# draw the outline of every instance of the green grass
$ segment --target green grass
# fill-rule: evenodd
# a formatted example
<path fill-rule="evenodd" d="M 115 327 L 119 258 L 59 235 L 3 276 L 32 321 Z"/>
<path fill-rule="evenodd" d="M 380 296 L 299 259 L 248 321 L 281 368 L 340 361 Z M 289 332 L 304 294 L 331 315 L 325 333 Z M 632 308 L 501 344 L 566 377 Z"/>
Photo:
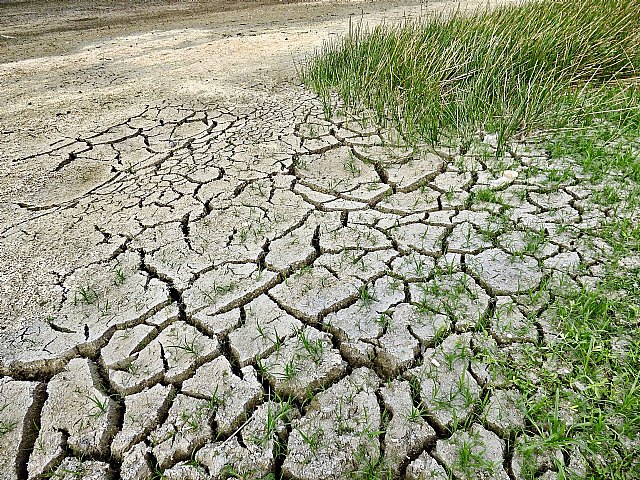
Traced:
<path fill-rule="evenodd" d="M 515 134 L 551 128 L 560 129 L 574 124 L 580 127 L 606 112 L 613 128 L 633 124 L 637 132 L 640 119 L 637 78 L 640 61 L 640 3 L 636 0 L 543 0 L 473 12 L 473 16 L 460 11 L 452 14 L 432 14 L 423 19 L 398 26 L 382 25 L 368 32 L 359 26 L 351 28 L 348 36 L 337 41 L 330 42 L 300 67 L 301 79 L 323 98 L 327 109 L 331 108 L 330 94 L 337 93 L 349 109 L 360 113 L 366 109 L 373 113 L 377 122 L 393 124 L 409 139 L 427 140 L 433 143 L 449 140 L 468 142 L 479 132 L 498 133 L 500 144 Z"/>
<path fill-rule="evenodd" d="M 343 109 L 379 124 L 395 127 L 408 142 L 449 143 L 464 148 L 489 133 L 498 133 L 498 154 L 509 140 L 524 138 L 541 142 L 551 159 L 571 159 L 562 173 L 536 166 L 554 183 L 575 182 L 594 189 L 590 202 L 609 212 L 606 219 L 584 235 L 611 248 L 604 263 L 606 273 L 595 287 L 552 293 L 547 310 L 561 340 L 521 345 L 521 357 L 513 358 L 503 348 L 489 353 L 485 359 L 505 378 L 519 389 L 525 399 L 526 433 L 534 439 L 524 450 L 560 451 L 575 459 L 578 451 L 585 460 L 586 478 L 575 465 L 554 464 L 559 478 L 628 479 L 640 476 L 640 267 L 622 267 L 620 261 L 640 254 L 640 156 L 640 0 L 543 0 L 475 12 L 434 15 L 398 26 L 383 25 L 370 31 L 354 26 L 347 37 L 325 44 L 321 51 L 301 66 L 301 79 L 323 99 L 328 114 L 336 107 L 335 94 L 341 99 Z M 536 251 L 547 241 L 544 232 L 529 232 L 526 253 Z M 488 189 L 475 191 L 474 202 L 498 202 L 498 193 Z M 541 473 L 533 463 L 528 471 L 533 479 Z M 549 289 L 543 281 L 539 294 Z M 438 287 L 431 294 L 444 295 Z"/>
<path fill-rule="evenodd" d="M 640 431 L 640 327 L 637 322 L 640 317 L 640 270 L 636 269 L 621 275 L 610 276 L 595 290 L 584 289 L 573 293 L 567 298 L 558 301 L 552 306 L 565 340 L 544 348 L 547 359 L 571 366 L 569 374 L 558 376 L 552 371 L 541 370 L 547 395 L 529 402 L 529 416 L 537 432 L 548 442 L 564 448 L 576 446 L 591 464 L 592 472 L 590 478 L 640 478 L 639 446 L 636 442 Z M 572 413 L 573 420 L 568 420 L 566 414 L 558 413 L 559 404 Z"/>

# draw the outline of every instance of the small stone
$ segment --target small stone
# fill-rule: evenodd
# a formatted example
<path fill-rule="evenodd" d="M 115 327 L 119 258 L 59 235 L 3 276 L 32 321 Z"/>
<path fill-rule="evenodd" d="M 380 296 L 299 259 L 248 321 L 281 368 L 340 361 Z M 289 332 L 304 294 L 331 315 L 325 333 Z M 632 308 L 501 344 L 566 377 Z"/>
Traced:
<path fill-rule="evenodd" d="M 516 179 L 518 176 L 518 172 L 513 170 L 505 170 L 502 176 L 507 179 L 512 181 Z"/>

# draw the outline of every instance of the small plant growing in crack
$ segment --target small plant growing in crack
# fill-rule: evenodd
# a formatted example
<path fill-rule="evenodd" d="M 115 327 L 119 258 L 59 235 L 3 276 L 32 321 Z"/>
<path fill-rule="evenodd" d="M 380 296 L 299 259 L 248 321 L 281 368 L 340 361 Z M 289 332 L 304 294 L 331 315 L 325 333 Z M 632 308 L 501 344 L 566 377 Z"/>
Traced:
<path fill-rule="evenodd" d="M 523 253 L 531 255 L 537 253 L 541 248 L 544 244 L 546 240 L 546 234 L 543 228 L 542 230 L 527 230 L 524 235 L 524 239 L 525 243 Z"/>
<path fill-rule="evenodd" d="M 69 468 L 64 468 L 60 467 L 55 470 L 47 474 L 43 475 L 43 478 L 53 478 L 51 479 L 59 478 L 63 479 L 72 478 L 77 478 L 79 479 L 84 478 L 87 472 L 86 471 L 82 458 L 78 458 L 79 462 L 78 467 L 73 469 Z"/>
<path fill-rule="evenodd" d="M 484 449 L 479 452 L 474 451 L 478 445 L 477 441 L 468 441 L 465 439 L 458 447 L 457 466 L 468 478 L 472 478 L 477 474 L 479 470 L 492 474 L 494 470 L 494 466 L 493 463 L 487 460 L 484 455 Z"/>
<path fill-rule="evenodd" d="M 380 428 L 376 428 L 372 426 L 368 423 L 369 421 L 368 413 L 365 409 L 364 415 L 366 424 L 361 433 L 362 436 L 370 439 L 377 438 L 384 434 L 386 432 Z"/>
<path fill-rule="evenodd" d="M 302 170 L 307 170 L 308 168 L 308 162 L 306 158 L 307 157 L 299 156 L 295 161 L 295 167 L 296 167 Z"/>
<path fill-rule="evenodd" d="M 313 266 L 311 265 L 302 265 L 296 273 L 295 276 L 298 277 L 305 276 L 303 275 L 310 274 L 313 270 Z"/>
<path fill-rule="evenodd" d="M 34 451 L 37 451 L 41 453 L 46 453 L 47 450 L 45 444 L 45 440 L 41 434 L 42 426 L 33 421 L 32 423 L 32 427 L 37 439 L 34 445 Z"/>
<path fill-rule="evenodd" d="M 280 439 L 276 435 L 278 429 L 283 425 L 289 424 L 289 416 L 293 406 L 291 398 L 283 399 L 276 394 L 276 404 L 275 405 L 271 402 L 267 402 L 267 414 L 264 425 L 264 429 L 261 435 L 257 436 L 253 436 L 250 440 L 255 444 L 265 446 L 270 440 L 275 440 L 276 444 L 276 448 L 284 448 L 284 444 L 279 446 Z"/>
<path fill-rule="evenodd" d="M 320 446 L 320 441 L 324 433 L 323 428 L 319 427 L 312 432 L 305 432 L 300 429 L 295 429 L 300 435 L 304 444 L 306 444 L 314 455 L 316 454 Z"/>
<path fill-rule="evenodd" d="M 359 289 L 359 297 L 362 303 L 362 306 L 366 308 L 370 308 L 373 303 L 377 300 L 375 297 L 373 290 L 369 284 L 370 283 L 364 283 Z"/>
<path fill-rule="evenodd" d="M 153 469 L 152 476 L 152 480 L 166 480 L 166 476 L 163 471 L 159 466 L 155 466 Z"/>
<path fill-rule="evenodd" d="M 454 199 L 454 195 L 455 193 L 453 189 L 453 187 L 450 187 L 445 193 L 444 195 L 446 200 L 449 202 L 450 202 Z"/>
<path fill-rule="evenodd" d="M 418 257 L 414 254 L 412 254 L 411 257 L 411 261 L 415 275 L 418 277 L 422 278 L 424 277 L 426 273 L 425 268 L 425 264 L 424 260 Z"/>
<path fill-rule="evenodd" d="M 258 267 L 256 270 L 254 275 L 253 276 L 255 281 L 257 282 L 261 281 L 266 270 L 262 265 L 258 265 Z"/>
<path fill-rule="evenodd" d="M 324 350 L 324 344 L 321 337 L 314 340 L 310 340 L 306 334 L 305 330 L 299 330 L 298 337 L 305 351 L 308 353 L 315 364 L 318 365 L 321 363 L 322 357 Z"/>
<path fill-rule="evenodd" d="M 442 355 L 450 371 L 453 369 L 454 365 L 457 360 L 468 361 L 470 358 L 469 352 L 464 343 L 458 341 L 450 352 L 443 352 Z"/>
<path fill-rule="evenodd" d="M 239 233 L 239 238 L 241 243 L 245 243 L 247 239 L 248 235 L 249 228 L 247 228 L 243 227 L 238 233 Z"/>
<path fill-rule="evenodd" d="M 298 374 L 298 370 L 295 364 L 295 360 L 293 358 L 284 363 L 283 370 L 280 376 L 286 381 L 290 381 L 294 379 Z"/>
<path fill-rule="evenodd" d="M 338 187 L 343 183 L 346 181 L 343 179 L 337 179 L 331 178 L 328 182 L 327 186 L 329 191 L 333 192 L 337 191 Z"/>
<path fill-rule="evenodd" d="M 95 288 L 87 285 L 79 288 L 74 294 L 74 306 L 82 303 L 86 305 L 93 305 L 99 302 L 99 295 Z"/>
<path fill-rule="evenodd" d="M 117 286 L 123 285 L 126 279 L 126 275 L 123 268 L 121 267 L 117 267 L 114 271 L 114 284 Z"/>
<path fill-rule="evenodd" d="M 259 320 L 257 320 L 256 323 L 256 328 L 258 335 L 253 339 L 260 339 L 260 338 L 268 341 L 270 339 L 267 334 L 264 327 L 260 324 Z"/>
<path fill-rule="evenodd" d="M 109 299 L 110 298 L 105 298 L 105 300 L 103 303 L 102 307 L 100 308 L 100 312 L 101 316 L 106 316 L 110 314 L 111 309 L 111 305 Z"/>
<path fill-rule="evenodd" d="M 264 377 L 269 375 L 272 368 L 272 366 L 267 364 L 262 360 L 264 359 L 258 359 L 256 362 L 256 370 L 260 376 Z"/>
<path fill-rule="evenodd" d="M 202 424 L 200 416 L 200 412 L 190 412 L 184 411 L 180 413 L 180 418 L 186 428 L 189 430 L 196 432 L 200 431 L 202 428 Z"/>
<path fill-rule="evenodd" d="M 203 295 L 210 303 L 214 304 L 218 298 L 232 292 L 236 290 L 237 286 L 235 283 L 231 282 L 224 284 L 218 284 L 214 282 L 213 286 L 208 290 L 201 290 Z"/>
<path fill-rule="evenodd" d="M 427 409 L 421 405 L 417 406 L 412 406 L 410 411 L 406 413 L 405 418 L 408 422 L 416 423 L 427 414 Z"/>
<path fill-rule="evenodd" d="M 338 409 L 336 412 L 337 431 L 338 435 L 343 435 L 352 431 L 352 429 L 349 425 L 343 411 L 343 398 L 339 399 Z"/>
<path fill-rule="evenodd" d="M 90 413 L 89 411 L 89 416 L 95 418 L 99 417 L 103 415 L 107 412 L 108 404 L 108 398 L 101 399 L 96 395 L 83 395 L 93 404 Z"/>
<path fill-rule="evenodd" d="M 134 361 L 129 361 L 124 365 L 123 370 L 132 375 L 136 375 L 140 370 L 140 367 L 133 362 Z"/>
<path fill-rule="evenodd" d="M 375 457 L 371 457 L 370 453 L 366 451 L 363 447 L 360 447 L 355 456 L 356 463 L 358 464 L 358 468 L 351 473 L 350 477 L 356 480 L 391 480 L 393 478 L 393 472 L 386 463 L 383 457 L 379 455 Z"/>
<path fill-rule="evenodd" d="M 495 191 L 489 188 L 480 188 L 474 192 L 474 200 L 478 202 L 494 203 L 501 204 L 501 199 Z"/>
<path fill-rule="evenodd" d="M 217 384 L 209 399 L 207 403 L 206 408 L 211 411 L 216 411 L 219 406 L 224 404 L 224 401 L 222 397 L 218 394 L 219 386 Z"/>
<path fill-rule="evenodd" d="M 404 285 L 403 281 L 398 278 L 392 277 L 390 282 L 388 285 L 388 289 L 390 293 L 395 293 L 404 289 Z"/>
<path fill-rule="evenodd" d="M 3 420 L 1 421 L 0 422 L 0 437 L 1 437 L 13 431 L 17 427 L 18 423 L 19 422 L 13 421 Z M 4 406 L 4 407 L 0 409 L 0 413 L 5 409 L 7 405 Z"/>
<path fill-rule="evenodd" d="M 345 171 L 348 172 L 351 176 L 355 177 L 361 174 L 361 170 L 356 164 L 356 160 L 352 152 L 351 153 L 350 151 L 348 160 L 345 162 L 344 167 Z"/>
<path fill-rule="evenodd" d="M 176 348 L 178 348 L 196 357 L 200 354 L 200 347 L 197 343 L 195 338 L 188 340 L 185 338 L 182 344 L 173 346 Z"/>
<path fill-rule="evenodd" d="M 274 335 L 275 339 L 273 341 L 274 350 L 278 355 L 284 342 L 284 338 L 280 336 L 280 335 L 275 327 L 274 328 Z"/>
<path fill-rule="evenodd" d="M 384 330 L 388 329 L 390 327 L 391 323 L 391 316 L 385 313 L 381 313 L 376 319 L 376 323 Z"/>

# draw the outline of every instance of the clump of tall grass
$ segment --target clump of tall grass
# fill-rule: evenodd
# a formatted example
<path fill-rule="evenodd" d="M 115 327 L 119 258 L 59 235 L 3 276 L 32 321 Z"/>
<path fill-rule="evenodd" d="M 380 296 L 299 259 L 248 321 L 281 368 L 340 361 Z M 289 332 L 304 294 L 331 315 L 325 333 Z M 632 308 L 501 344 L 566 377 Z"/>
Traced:
<path fill-rule="evenodd" d="M 337 41 L 326 43 L 320 51 L 301 66 L 301 79 L 328 103 L 331 92 L 338 93 L 347 106 L 374 111 L 378 121 L 391 122 L 407 136 L 438 142 L 445 138 L 467 138 L 478 132 L 497 132 L 501 141 L 519 132 L 526 132 L 542 128 L 558 128 L 575 120 L 593 116 L 601 110 L 616 111 L 624 122 L 624 113 L 638 107 L 640 103 L 634 81 L 640 68 L 640 0 L 539 0 L 488 10 L 435 14 L 397 26 L 381 25 L 369 31 L 359 26 L 350 29 L 349 35 Z"/>

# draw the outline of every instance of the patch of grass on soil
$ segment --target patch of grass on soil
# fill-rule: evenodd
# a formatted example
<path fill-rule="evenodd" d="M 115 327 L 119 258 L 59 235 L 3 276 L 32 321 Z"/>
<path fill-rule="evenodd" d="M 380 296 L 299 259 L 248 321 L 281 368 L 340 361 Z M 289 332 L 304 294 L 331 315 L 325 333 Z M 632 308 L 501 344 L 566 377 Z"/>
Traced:
<path fill-rule="evenodd" d="M 614 127 L 619 127 L 632 117 L 637 130 L 639 120 L 637 78 L 640 61 L 640 3 L 636 0 L 543 0 L 475 12 L 439 13 L 398 26 L 381 25 L 370 31 L 356 25 L 345 38 L 325 44 L 321 51 L 302 66 L 301 75 L 304 82 L 324 99 L 327 106 L 332 92 L 338 93 L 345 104 L 356 109 L 368 109 L 374 112 L 380 122 L 390 122 L 408 137 L 426 139 L 434 143 L 453 138 L 467 140 L 479 131 L 498 134 L 501 142 L 515 134 L 545 128 L 561 128 L 576 122 L 590 121 L 601 112 L 616 112 Z"/>
<path fill-rule="evenodd" d="M 575 181 L 593 190 L 592 202 L 607 211 L 606 220 L 596 229 L 580 233 L 610 250 L 604 273 L 595 285 L 551 292 L 541 322 L 551 322 L 555 337 L 547 335 L 516 363 L 503 351 L 493 352 L 492 362 L 524 394 L 528 437 L 537 439 L 524 449 L 558 449 L 572 465 L 565 465 L 561 457 L 554 462 L 559 478 L 640 478 L 640 214 L 640 3 L 636 0 L 543 0 L 479 11 L 432 15 L 398 26 L 381 25 L 370 31 L 355 26 L 347 37 L 327 44 L 301 67 L 301 79 L 322 98 L 329 113 L 336 93 L 350 113 L 371 112 L 378 123 L 396 128 L 408 142 L 450 143 L 462 149 L 489 133 L 498 133 L 498 156 L 507 143 L 522 138 L 542 140 L 550 158 L 570 158 L 576 161 L 576 171 L 567 173 Z M 542 472 L 533 469 L 530 478 L 537 478 Z"/>

